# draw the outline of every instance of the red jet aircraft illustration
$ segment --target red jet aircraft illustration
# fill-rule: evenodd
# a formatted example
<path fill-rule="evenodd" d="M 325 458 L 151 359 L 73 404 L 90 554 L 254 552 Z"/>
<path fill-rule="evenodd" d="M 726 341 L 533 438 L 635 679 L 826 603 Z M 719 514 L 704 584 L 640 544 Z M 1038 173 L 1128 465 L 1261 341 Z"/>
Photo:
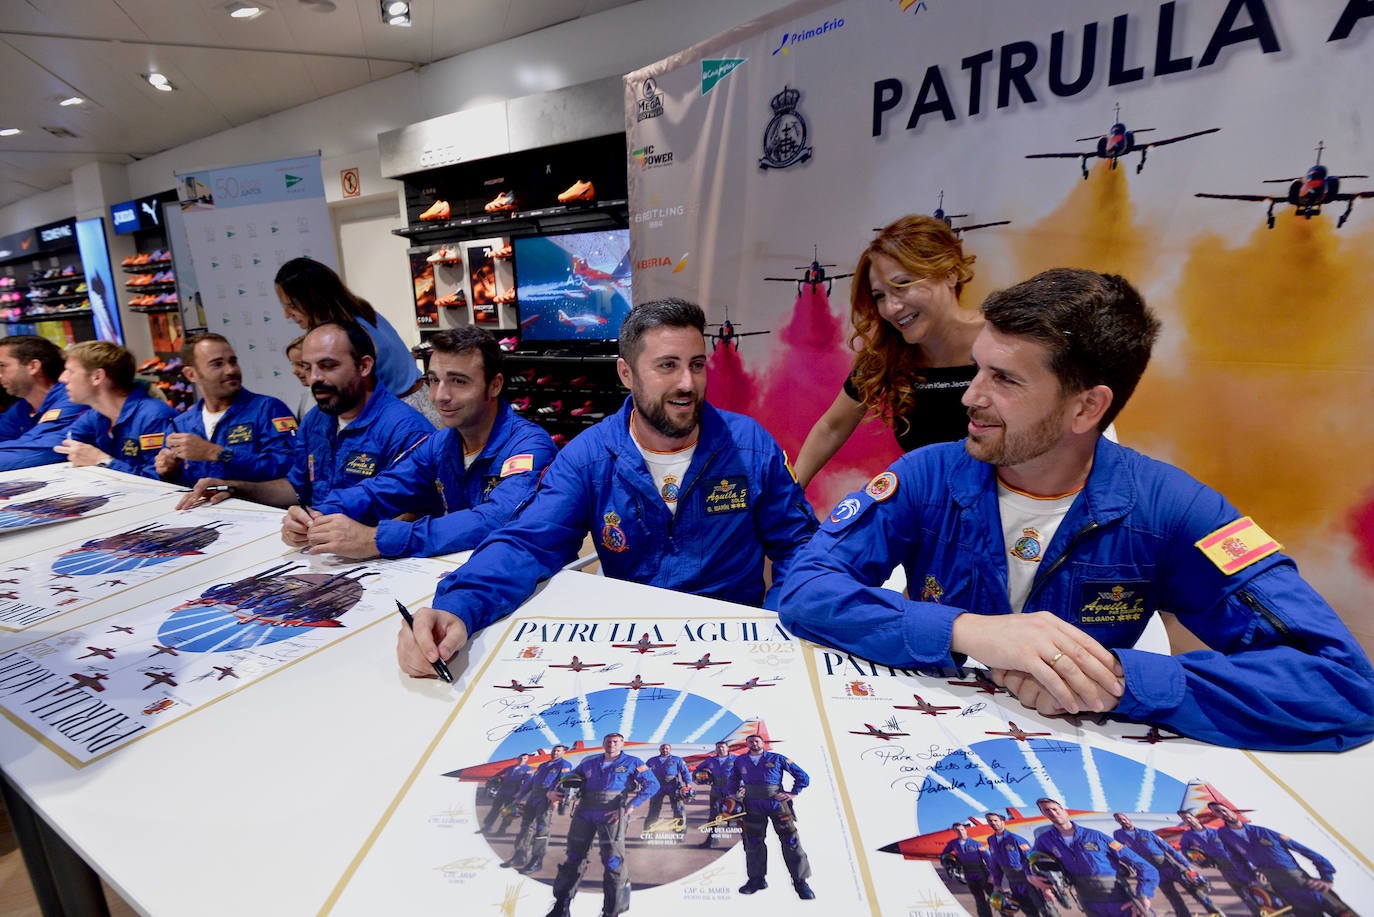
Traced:
<path fill-rule="evenodd" d="M 549 666 L 550 668 L 569 669 L 575 672 L 580 672 L 586 669 L 605 666 L 601 663 L 589 663 L 583 662 L 577 655 L 573 655 L 570 663 L 564 664 L 553 664 Z"/>
<path fill-rule="evenodd" d="M 1337 219 L 1337 229 L 1341 228 L 1350 216 L 1356 199 L 1374 198 L 1374 191 L 1340 192 L 1341 179 L 1368 179 L 1366 174 L 1330 175 L 1327 167 L 1319 162 L 1325 145 L 1320 141 L 1316 148 L 1317 162 L 1300 177 L 1263 180 L 1264 183 L 1289 184 L 1286 196 L 1269 194 L 1227 194 L 1199 192 L 1194 195 L 1201 198 L 1267 202 L 1268 206 L 1266 220 L 1268 228 L 1273 229 L 1275 225 L 1274 206 L 1282 201 L 1293 206 L 1295 214 L 1308 220 L 1320 214 L 1323 205 L 1346 201 L 1347 206 Z"/>
<path fill-rule="evenodd" d="M 1045 732 L 1027 732 L 1012 721 L 1008 721 L 1009 731 L 988 731 L 984 734 L 999 736 L 1007 736 L 1019 741 L 1027 741 L 1033 737 L 1044 737 L 1049 736 L 1053 733 Z"/>
<path fill-rule="evenodd" d="M 887 741 L 897 737 L 907 737 L 909 734 L 898 732 L 889 732 L 874 726 L 865 722 L 866 731 L 848 731 L 852 734 L 877 738 Z"/>
<path fill-rule="evenodd" d="M 673 665 L 682 666 L 690 666 L 697 670 L 705 669 L 711 666 L 726 665 L 730 663 L 727 661 L 715 661 L 711 660 L 711 656 L 708 652 L 697 660 L 690 662 L 674 662 Z"/>
<path fill-rule="evenodd" d="M 1162 741 L 1184 738 L 1180 735 L 1165 735 L 1161 733 L 1158 727 L 1151 726 L 1144 735 L 1126 735 L 1122 738 L 1130 739 L 1150 744 L 1155 744 Z"/>
<path fill-rule="evenodd" d="M 658 649 L 672 648 L 677 645 L 674 643 L 655 643 L 650 640 L 648 634 L 644 634 L 636 643 L 616 643 L 611 645 L 615 648 L 622 648 L 631 649 L 641 654 L 646 654 Z"/>
<path fill-rule="evenodd" d="M 1005 689 L 995 683 L 985 669 L 971 669 L 973 680 L 951 680 L 946 683 L 950 685 L 979 688 L 980 692 L 989 694 L 1008 693 Z"/>
<path fill-rule="evenodd" d="M 751 690 L 756 688 L 773 687 L 774 683 L 760 683 L 758 676 L 754 676 L 743 683 L 737 684 L 724 684 L 723 687 L 732 688 L 744 691 Z"/>
<path fill-rule="evenodd" d="M 1140 151 L 1141 157 L 1136 167 L 1137 174 L 1143 170 L 1147 152 L 1151 148 L 1172 144 L 1204 135 L 1218 132 L 1221 128 L 1211 128 L 1150 142 L 1140 143 L 1136 142 L 1136 135 L 1155 130 L 1154 128 L 1138 128 L 1131 131 L 1120 119 L 1120 107 L 1118 103 L 1115 108 L 1115 122 L 1105 135 L 1077 138 L 1075 142 L 1096 142 L 1096 148 L 1085 151 L 1027 154 L 1025 158 L 1080 158 L 1082 178 L 1086 180 L 1090 176 L 1086 161 L 1093 156 L 1109 160 L 1111 169 L 1116 169 L 1118 159 L 1136 151 Z"/>
<path fill-rule="evenodd" d="M 664 683 L 644 682 L 641 676 L 637 674 L 630 682 L 609 682 L 614 686 L 621 686 L 626 687 L 632 690 L 638 690 L 648 687 L 663 686 Z"/>
<path fill-rule="evenodd" d="M 938 706 L 929 703 L 917 694 L 912 694 L 917 704 L 913 705 L 894 705 L 894 709 L 909 710 L 916 710 L 925 715 L 934 716 L 944 715 L 946 711 L 961 710 L 961 706 L 955 705 Z"/>
<path fill-rule="evenodd" d="M 522 683 L 515 679 L 512 679 L 509 685 L 492 685 L 496 688 L 511 690 L 521 693 L 529 690 L 540 689 L 544 686 L 532 684 L 528 685 Z"/>
<path fill-rule="evenodd" d="M 114 648 L 100 648 L 92 646 L 84 647 L 92 652 L 76 658 L 83 659 L 98 656 L 108 659 L 113 659 L 116 652 Z"/>
<path fill-rule="evenodd" d="M 78 673 L 72 673 L 71 677 L 76 680 L 76 684 L 70 685 L 54 692 L 55 695 L 83 688 L 89 688 L 97 692 L 104 692 L 104 687 L 100 683 L 108 678 L 107 674 L 99 673 L 89 676 Z"/>
<path fill-rule="evenodd" d="M 161 672 L 145 672 L 144 674 L 152 680 L 141 690 L 147 690 L 152 687 L 159 684 L 175 687 L 177 686 L 173 673 L 165 671 Z"/>

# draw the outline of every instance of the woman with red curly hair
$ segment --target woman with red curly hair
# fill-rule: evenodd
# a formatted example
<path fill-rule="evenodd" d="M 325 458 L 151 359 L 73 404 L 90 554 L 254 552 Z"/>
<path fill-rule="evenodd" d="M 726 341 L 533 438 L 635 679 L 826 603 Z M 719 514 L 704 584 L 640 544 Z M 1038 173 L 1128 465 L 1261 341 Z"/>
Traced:
<path fill-rule="evenodd" d="M 963 253 L 960 239 L 944 221 L 923 215 L 907 215 L 885 227 L 861 254 L 855 269 L 851 295 L 853 331 L 849 343 L 858 353 L 843 390 L 809 432 L 794 466 L 798 481 L 804 488 L 868 415 L 877 416 L 893 428 L 898 444 L 905 452 L 935 442 L 955 441 L 967 435 L 967 415 L 961 400 L 976 371 L 971 359 L 971 344 L 984 323 L 980 312 L 960 308 L 958 298 L 963 286 L 972 279 L 974 256 Z"/>

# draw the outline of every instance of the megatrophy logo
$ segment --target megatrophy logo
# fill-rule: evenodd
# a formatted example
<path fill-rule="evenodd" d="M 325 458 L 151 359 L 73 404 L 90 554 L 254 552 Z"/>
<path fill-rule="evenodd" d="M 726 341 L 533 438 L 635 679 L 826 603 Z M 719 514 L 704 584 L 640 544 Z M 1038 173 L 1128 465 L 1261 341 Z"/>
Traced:
<path fill-rule="evenodd" d="M 782 55 L 787 56 L 794 45 L 835 32 L 844 27 L 846 21 L 841 17 L 836 17 L 828 20 L 816 27 L 797 32 L 785 32 L 778 47 L 772 52 L 772 56 Z"/>

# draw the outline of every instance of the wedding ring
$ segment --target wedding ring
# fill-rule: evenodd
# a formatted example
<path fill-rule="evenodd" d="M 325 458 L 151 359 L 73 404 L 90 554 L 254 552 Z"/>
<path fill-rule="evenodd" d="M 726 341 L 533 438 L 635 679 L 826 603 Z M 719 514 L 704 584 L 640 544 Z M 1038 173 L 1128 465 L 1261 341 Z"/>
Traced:
<path fill-rule="evenodd" d="M 1051 667 L 1054 667 L 1060 659 L 1064 657 L 1065 653 L 1061 651 L 1056 654 L 1048 663 Z"/>

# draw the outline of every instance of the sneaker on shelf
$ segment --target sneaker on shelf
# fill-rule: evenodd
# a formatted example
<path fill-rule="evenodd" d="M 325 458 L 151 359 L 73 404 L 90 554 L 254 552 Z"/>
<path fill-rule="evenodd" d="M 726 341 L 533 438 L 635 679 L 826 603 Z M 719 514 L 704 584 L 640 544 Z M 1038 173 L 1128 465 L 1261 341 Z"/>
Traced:
<path fill-rule="evenodd" d="M 462 307 L 466 305 L 466 294 L 461 288 L 452 293 L 437 300 L 436 305 L 441 307 L 450 308 Z"/>
<path fill-rule="evenodd" d="M 484 205 L 485 212 L 507 212 L 517 210 L 517 204 L 515 195 L 513 191 L 508 190 L 500 193 L 492 200 Z"/>
<path fill-rule="evenodd" d="M 561 448 L 569 442 L 568 437 L 560 433 L 561 434 L 554 434 L 550 437 L 556 447 Z"/>
<path fill-rule="evenodd" d="M 550 385 L 555 381 L 555 377 L 551 375 L 543 375 L 545 376 L 540 376 L 535 379 L 535 384 L 541 386 Z"/>
<path fill-rule="evenodd" d="M 515 399 L 511 403 L 513 410 L 520 412 L 527 411 L 531 405 L 531 399 L 527 396 Z"/>
<path fill-rule="evenodd" d="M 441 247 L 441 248 L 431 253 L 425 260 L 429 263 L 438 263 L 446 260 L 448 253 L 447 247 Z"/>
<path fill-rule="evenodd" d="M 513 287 L 502 291 L 494 297 L 494 302 L 498 304 L 508 304 L 516 301 L 516 291 Z"/>
<path fill-rule="evenodd" d="M 88 291 L 88 286 L 86 282 L 82 281 L 75 287 L 74 292 L 77 293 L 84 293 Z"/>
<path fill-rule="evenodd" d="M 493 249 L 490 254 L 491 258 L 499 260 L 508 259 L 512 257 L 513 253 L 512 243 L 507 242 L 499 248 Z"/>
<path fill-rule="evenodd" d="M 501 338 L 498 343 L 501 350 L 507 352 L 513 351 L 518 344 L 518 339 L 514 337 Z"/>
<path fill-rule="evenodd" d="M 67 277 L 75 275 L 76 269 L 74 265 L 67 265 L 61 269 L 60 276 Z"/>
<path fill-rule="evenodd" d="M 566 203 L 595 200 L 595 191 L 592 182 L 579 180 L 557 196 L 558 203 Z"/>
<path fill-rule="evenodd" d="M 537 409 L 537 413 L 549 415 L 560 413 L 562 410 L 563 404 L 561 400 L 556 400 L 548 404 L 541 406 Z"/>
<path fill-rule="evenodd" d="M 451 208 L 447 201 L 441 200 L 436 200 L 431 206 L 420 214 L 418 219 L 422 221 L 431 221 L 446 220 L 450 218 L 451 214 Z"/>

